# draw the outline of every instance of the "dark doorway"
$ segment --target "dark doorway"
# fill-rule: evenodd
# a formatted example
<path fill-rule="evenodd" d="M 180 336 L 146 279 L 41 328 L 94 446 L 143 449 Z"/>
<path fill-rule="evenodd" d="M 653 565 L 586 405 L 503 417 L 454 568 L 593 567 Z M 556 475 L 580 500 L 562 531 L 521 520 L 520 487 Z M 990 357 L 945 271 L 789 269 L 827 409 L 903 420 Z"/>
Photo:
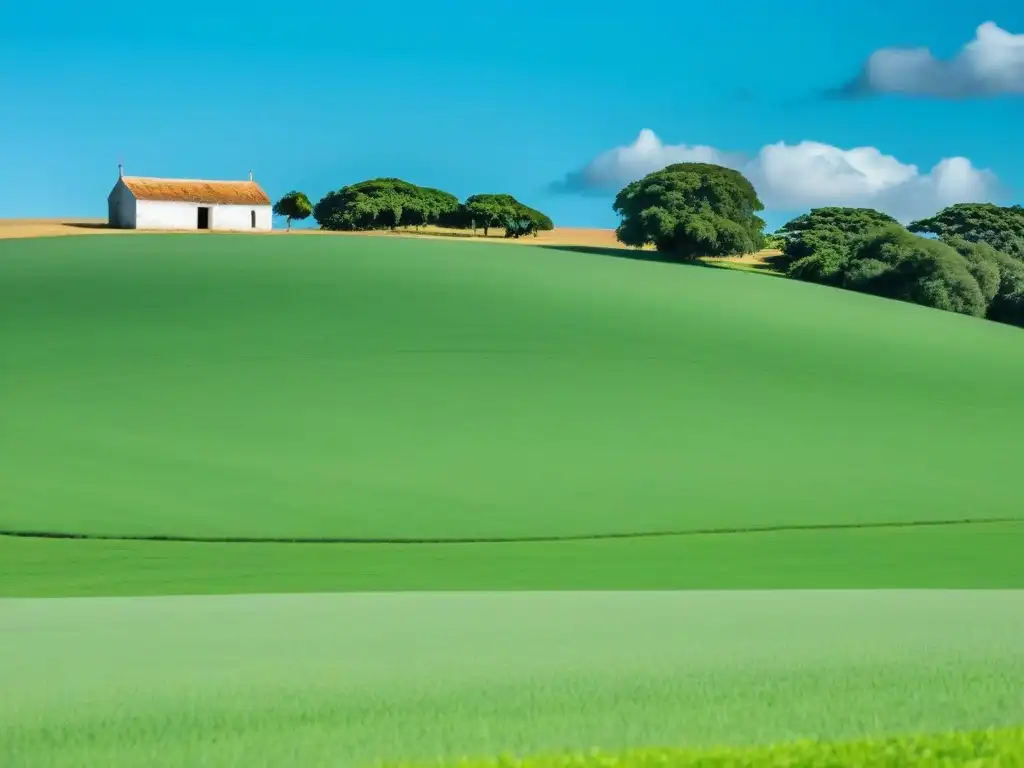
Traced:
<path fill-rule="evenodd" d="M 253 211 L 251 211 L 251 228 L 256 228 L 256 213 L 253 209 Z"/>
<path fill-rule="evenodd" d="M 198 207 L 198 229 L 203 230 L 209 229 L 209 219 L 210 209 L 207 207 Z"/>

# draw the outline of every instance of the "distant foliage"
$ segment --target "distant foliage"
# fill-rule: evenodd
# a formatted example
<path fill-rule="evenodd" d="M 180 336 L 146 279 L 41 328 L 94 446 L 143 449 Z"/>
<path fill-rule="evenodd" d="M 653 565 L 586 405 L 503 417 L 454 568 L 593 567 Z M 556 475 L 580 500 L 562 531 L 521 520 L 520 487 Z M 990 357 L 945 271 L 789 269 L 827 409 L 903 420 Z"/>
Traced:
<path fill-rule="evenodd" d="M 433 225 L 451 228 L 481 228 L 486 235 L 491 228 L 503 227 L 510 238 L 554 228 L 551 219 L 538 211 L 522 204 L 510 195 L 474 195 L 461 204 L 455 196 L 441 190 L 419 186 L 396 178 L 379 178 L 353 184 L 329 193 L 315 205 L 313 214 L 322 229 L 341 231 L 392 229 L 399 227 Z"/>
<path fill-rule="evenodd" d="M 922 220 L 904 228 L 892 217 L 871 209 L 833 207 L 816 209 L 787 223 L 779 231 L 787 236 L 782 249 L 788 276 L 795 278 L 896 299 L 1024 327 L 1024 260 L 1001 250 L 986 237 L 1010 248 L 1017 248 L 1020 207 L 1004 208 L 983 204 L 949 206 L 931 219 Z M 922 237 L 915 231 L 939 236 Z"/>
<path fill-rule="evenodd" d="M 782 246 L 783 258 L 782 266 L 787 269 L 789 276 L 802 280 L 837 286 L 842 282 L 851 247 L 857 238 L 871 231 L 899 225 L 893 217 L 872 209 L 860 208 L 826 207 L 815 209 L 785 224 L 779 231 L 786 237 Z"/>
<path fill-rule="evenodd" d="M 720 256 L 755 252 L 762 249 L 764 221 L 756 214 L 764 208 L 752 184 L 740 172 L 717 165 L 700 163 L 681 163 L 668 166 L 626 186 L 616 197 L 612 208 L 622 219 L 615 233 L 621 243 L 635 247 L 653 244 L 658 251 L 682 261 L 707 256 Z"/>
<path fill-rule="evenodd" d="M 914 235 L 898 225 L 861 236 L 854 245 L 842 274 L 841 287 L 981 318 L 986 314 L 987 302 L 966 258 L 946 243 Z"/>
<path fill-rule="evenodd" d="M 970 242 L 985 243 L 1017 259 L 1024 259 L 1024 207 L 1019 205 L 1003 207 L 988 203 L 966 203 L 949 206 L 931 217 L 919 220 L 908 225 L 909 232 L 932 233 L 943 240 L 958 237 Z"/>
<path fill-rule="evenodd" d="M 292 220 L 303 220 L 309 217 L 313 212 L 313 207 L 307 196 L 301 192 L 292 190 L 281 198 L 272 208 L 274 215 L 286 217 L 288 230 L 291 226 Z"/>
<path fill-rule="evenodd" d="M 974 243 L 959 237 L 952 237 L 944 241 L 965 258 L 988 303 L 986 315 L 991 320 L 1024 327 L 1024 262 L 996 249 L 987 243 Z"/>
<path fill-rule="evenodd" d="M 329 193 L 316 204 L 313 214 L 322 229 L 340 231 L 383 229 L 394 229 L 400 226 L 420 226 L 437 223 L 442 217 L 455 211 L 459 204 L 457 198 L 439 190 L 421 187 L 396 178 L 378 178 L 357 183 Z"/>
<path fill-rule="evenodd" d="M 506 237 L 515 238 L 545 230 L 554 229 L 551 219 L 542 213 L 523 204 L 509 194 L 479 194 L 468 197 L 464 205 L 464 217 L 468 222 L 469 227 L 483 229 L 485 236 L 491 228 L 504 228 Z"/>
<path fill-rule="evenodd" d="M 708 163 L 672 164 L 622 188 L 612 206 L 621 219 L 615 235 L 622 244 L 633 247 L 654 246 L 658 251 L 682 262 L 703 257 L 752 253 L 766 247 L 783 253 L 772 265 L 792 278 L 853 290 L 1024 327 L 1024 206 L 999 206 L 987 203 L 959 203 L 904 227 L 894 218 L 875 209 L 834 206 L 812 209 L 767 236 L 759 213 L 764 208 L 752 183 L 736 170 Z M 555 228 L 550 217 L 507 194 L 474 194 L 461 203 L 453 194 L 394 178 L 376 178 L 349 185 L 329 193 L 313 206 L 302 192 L 291 191 L 275 204 L 274 213 L 291 220 L 313 216 L 322 229 L 344 231 L 434 226 L 477 231 L 503 230 L 506 238 L 519 238 Z"/>

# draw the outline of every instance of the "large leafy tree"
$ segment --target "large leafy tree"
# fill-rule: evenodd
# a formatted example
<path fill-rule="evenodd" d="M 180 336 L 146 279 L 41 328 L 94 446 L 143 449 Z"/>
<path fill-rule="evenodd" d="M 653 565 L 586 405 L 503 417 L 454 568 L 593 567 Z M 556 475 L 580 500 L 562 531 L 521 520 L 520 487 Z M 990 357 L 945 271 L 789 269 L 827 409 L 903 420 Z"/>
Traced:
<path fill-rule="evenodd" d="M 313 215 L 324 230 L 362 230 L 438 224 L 455 228 L 482 227 L 486 232 L 493 227 L 504 227 L 507 236 L 514 237 L 554 227 L 549 217 L 517 201 L 513 196 L 501 194 L 473 195 L 463 204 L 453 195 L 438 189 L 423 187 L 395 178 L 377 178 L 349 185 L 328 194 L 313 207 Z"/>
<path fill-rule="evenodd" d="M 703 256 L 713 256 L 755 252 L 762 247 L 764 222 L 756 213 L 764 208 L 752 184 L 739 172 L 722 166 L 700 163 L 681 163 L 668 166 L 626 186 L 616 197 L 612 208 L 622 217 L 616 233 L 620 243 L 635 247 L 653 244 L 657 250 L 680 260 L 688 260 Z"/>
<path fill-rule="evenodd" d="M 290 230 L 292 221 L 307 219 L 313 212 L 313 206 L 306 195 L 302 192 L 293 190 L 289 192 L 273 205 L 273 210 L 274 215 L 286 217 L 287 229 Z"/>
<path fill-rule="evenodd" d="M 1004 207 L 988 203 L 963 203 L 949 206 L 931 217 L 912 222 L 907 228 L 912 232 L 931 233 L 944 240 L 958 237 L 970 242 L 987 243 L 996 249 L 1016 258 L 1024 260 L 1024 207 L 1019 205 Z"/>
<path fill-rule="evenodd" d="M 424 196 L 422 188 L 398 178 L 377 178 L 346 186 L 336 191 L 330 192 L 314 206 L 313 216 L 324 230 L 354 230 L 396 228 L 400 225 L 422 223 L 431 219 L 431 195 Z"/>
<path fill-rule="evenodd" d="M 807 281 L 833 285 L 838 285 L 842 280 L 853 244 L 860 237 L 870 232 L 900 225 L 893 217 L 872 209 L 843 207 L 825 207 L 815 209 L 786 223 L 778 230 L 782 237 L 783 265 L 791 277 Z"/>

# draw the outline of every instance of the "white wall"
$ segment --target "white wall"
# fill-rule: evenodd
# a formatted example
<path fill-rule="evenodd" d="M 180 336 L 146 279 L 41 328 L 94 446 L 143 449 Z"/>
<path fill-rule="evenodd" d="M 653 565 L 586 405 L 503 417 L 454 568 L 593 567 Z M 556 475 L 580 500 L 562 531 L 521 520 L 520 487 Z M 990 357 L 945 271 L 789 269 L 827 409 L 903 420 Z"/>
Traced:
<path fill-rule="evenodd" d="M 121 180 L 119 179 L 108 197 L 108 225 L 117 228 L 135 228 L 136 222 L 136 200 Z"/>
<path fill-rule="evenodd" d="M 201 206 L 210 208 L 209 228 L 219 230 L 244 231 L 252 231 L 251 220 L 252 211 L 256 212 L 256 230 L 270 230 L 272 226 L 271 205 L 257 206 L 215 205 L 203 206 L 193 203 L 153 201 L 138 201 L 137 208 L 136 225 L 138 229 L 163 230 L 198 230 L 198 210 Z"/>
<path fill-rule="evenodd" d="M 266 205 L 262 206 L 219 205 L 211 207 L 211 215 L 210 228 L 221 230 L 252 230 L 252 211 L 256 212 L 256 230 L 269 230 L 272 226 L 271 206 Z"/>
<path fill-rule="evenodd" d="M 177 230 L 197 229 L 197 205 L 192 203 L 151 201 L 142 200 L 137 202 L 136 225 L 138 229 Z"/>

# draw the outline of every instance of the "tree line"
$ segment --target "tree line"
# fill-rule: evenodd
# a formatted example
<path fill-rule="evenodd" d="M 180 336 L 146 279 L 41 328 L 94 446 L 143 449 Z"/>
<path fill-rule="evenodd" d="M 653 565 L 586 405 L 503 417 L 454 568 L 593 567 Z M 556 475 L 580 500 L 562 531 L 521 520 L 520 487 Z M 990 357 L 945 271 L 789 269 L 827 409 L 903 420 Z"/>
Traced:
<path fill-rule="evenodd" d="M 740 172 L 712 164 L 684 163 L 668 166 L 626 186 L 612 204 L 621 221 L 616 231 L 620 243 L 636 247 L 651 245 L 671 259 L 685 261 L 703 257 L 753 253 L 765 247 L 779 248 L 778 268 L 790 278 L 886 297 L 1024 327 L 1024 206 L 1005 207 L 987 203 L 956 204 L 905 226 L 889 215 L 872 209 L 845 207 L 817 208 L 786 223 L 776 233 L 764 234 L 764 222 L 757 214 L 764 209 L 752 184 Z"/>
<path fill-rule="evenodd" d="M 775 233 L 765 234 L 765 221 L 758 215 L 764 208 L 752 183 L 738 171 L 705 162 L 672 164 L 622 188 L 612 204 L 621 221 L 615 233 L 622 244 L 639 248 L 650 245 L 671 260 L 687 261 L 699 258 L 753 253 L 767 247 L 782 250 L 774 265 L 789 278 L 853 290 L 1016 325 L 1024 326 L 1024 206 L 1005 207 L 987 203 L 957 204 L 905 226 L 889 215 L 869 208 L 819 207 L 788 222 Z M 433 226 L 469 230 L 503 228 L 507 237 L 516 238 L 554 228 L 551 218 L 506 194 L 478 194 L 461 201 L 450 193 L 392 178 L 377 178 L 346 186 L 328 193 L 314 205 L 302 192 L 291 191 L 275 204 L 274 213 L 291 221 L 314 217 L 322 230 L 357 231 Z"/>
<path fill-rule="evenodd" d="M 286 217 L 289 229 L 292 221 L 313 217 L 321 229 L 335 231 L 363 231 L 432 225 L 445 228 L 483 230 L 485 237 L 493 227 L 504 229 L 505 237 L 516 238 L 555 228 L 552 220 L 543 213 L 524 204 L 508 194 L 476 194 L 461 202 L 455 195 L 437 189 L 419 186 L 396 178 L 378 178 L 360 182 L 329 192 L 314 205 L 303 192 L 291 191 L 275 204 L 273 210 L 276 215 Z"/>

